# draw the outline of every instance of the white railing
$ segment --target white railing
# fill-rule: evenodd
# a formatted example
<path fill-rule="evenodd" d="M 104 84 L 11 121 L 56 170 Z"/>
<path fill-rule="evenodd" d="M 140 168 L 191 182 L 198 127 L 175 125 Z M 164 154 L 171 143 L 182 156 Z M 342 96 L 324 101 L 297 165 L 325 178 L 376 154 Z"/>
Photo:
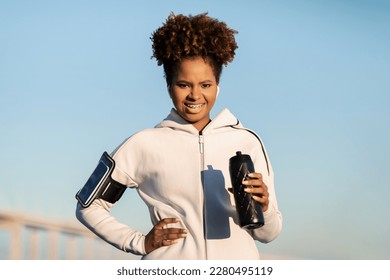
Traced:
<path fill-rule="evenodd" d="M 6 211 L 0 211 L 0 231 L 4 230 L 9 233 L 0 243 L 6 242 L 2 247 L 8 247 L 8 259 L 14 260 L 23 259 L 67 259 L 71 260 L 76 259 L 136 259 L 136 257 L 125 253 L 103 242 L 83 226 L 75 220 L 73 221 L 59 221 L 25 214 Z"/>

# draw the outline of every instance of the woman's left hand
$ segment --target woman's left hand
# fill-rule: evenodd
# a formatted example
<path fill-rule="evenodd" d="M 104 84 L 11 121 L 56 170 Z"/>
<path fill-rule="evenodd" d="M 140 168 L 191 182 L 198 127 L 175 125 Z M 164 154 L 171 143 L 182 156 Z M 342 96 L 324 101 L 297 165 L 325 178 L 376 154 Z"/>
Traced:
<path fill-rule="evenodd" d="M 246 186 L 248 186 L 245 190 L 246 192 L 251 193 L 254 200 L 262 205 L 262 211 L 264 212 L 268 209 L 269 201 L 269 196 L 268 189 L 267 185 L 263 182 L 263 178 L 262 174 L 254 172 L 255 173 L 252 173 L 248 174 L 249 180 L 244 180 L 242 184 Z"/>

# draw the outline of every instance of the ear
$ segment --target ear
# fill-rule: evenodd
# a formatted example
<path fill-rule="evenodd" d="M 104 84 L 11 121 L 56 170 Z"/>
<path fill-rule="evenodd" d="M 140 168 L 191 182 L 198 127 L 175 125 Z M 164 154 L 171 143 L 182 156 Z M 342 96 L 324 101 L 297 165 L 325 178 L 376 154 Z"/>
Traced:
<path fill-rule="evenodd" d="M 171 99 L 172 99 L 172 97 L 171 86 L 169 85 L 168 84 L 167 89 L 168 93 Z"/>
<path fill-rule="evenodd" d="M 217 91 L 216 95 L 218 98 L 218 96 L 220 89 L 218 85 L 217 87 Z"/>

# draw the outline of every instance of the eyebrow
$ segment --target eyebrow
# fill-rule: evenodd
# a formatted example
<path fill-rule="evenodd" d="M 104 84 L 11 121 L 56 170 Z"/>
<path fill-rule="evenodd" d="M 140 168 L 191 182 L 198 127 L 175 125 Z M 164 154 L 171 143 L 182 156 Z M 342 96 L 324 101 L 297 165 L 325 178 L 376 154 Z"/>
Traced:
<path fill-rule="evenodd" d="M 185 83 L 190 84 L 192 83 L 186 80 L 179 80 L 175 82 L 178 83 Z M 208 83 L 215 83 L 211 80 L 206 80 L 199 82 L 199 84 Z"/>

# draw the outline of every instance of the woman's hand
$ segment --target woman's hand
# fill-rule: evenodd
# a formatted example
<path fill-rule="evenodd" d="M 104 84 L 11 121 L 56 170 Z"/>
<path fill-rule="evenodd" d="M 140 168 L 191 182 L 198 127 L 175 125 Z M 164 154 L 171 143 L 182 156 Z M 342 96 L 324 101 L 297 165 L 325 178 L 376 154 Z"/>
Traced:
<path fill-rule="evenodd" d="M 254 200 L 262 205 L 262 211 L 265 212 L 268 208 L 269 202 L 269 198 L 268 187 L 264 184 L 262 174 L 254 172 L 255 173 L 252 173 L 248 174 L 249 180 L 244 180 L 242 184 L 249 187 L 244 189 L 246 192 L 251 193 Z"/>
<path fill-rule="evenodd" d="M 180 228 L 167 228 L 166 225 L 179 222 L 179 219 L 175 218 L 165 218 L 155 225 L 150 232 L 146 235 L 145 240 L 145 249 L 147 254 L 163 246 L 169 246 L 177 243 L 177 239 L 184 238 L 187 236 L 187 230 Z"/>

